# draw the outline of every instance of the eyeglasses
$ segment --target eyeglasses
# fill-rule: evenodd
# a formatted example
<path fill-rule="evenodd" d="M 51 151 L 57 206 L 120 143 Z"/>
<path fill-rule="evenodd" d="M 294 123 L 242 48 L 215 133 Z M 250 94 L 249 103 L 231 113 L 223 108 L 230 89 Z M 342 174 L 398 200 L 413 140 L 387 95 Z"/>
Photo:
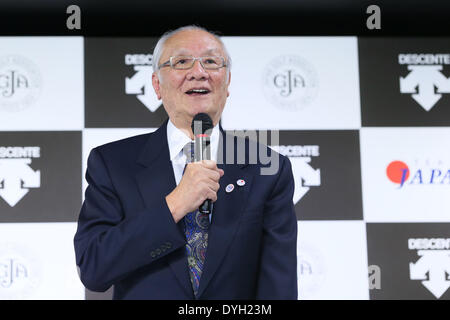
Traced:
<path fill-rule="evenodd" d="M 198 60 L 203 68 L 210 70 L 214 70 L 227 66 L 223 57 L 213 56 L 198 57 L 186 56 L 171 56 L 169 60 L 165 62 L 158 66 L 158 69 L 169 66 L 173 69 L 180 70 L 185 70 L 189 69 L 193 67 L 196 60 Z"/>

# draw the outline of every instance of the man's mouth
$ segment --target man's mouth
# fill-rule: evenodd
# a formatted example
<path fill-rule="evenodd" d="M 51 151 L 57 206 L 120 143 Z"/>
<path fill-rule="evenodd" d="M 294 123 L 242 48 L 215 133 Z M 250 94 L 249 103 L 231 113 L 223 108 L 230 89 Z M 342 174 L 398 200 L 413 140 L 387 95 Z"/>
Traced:
<path fill-rule="evenodd" d="M 204 88 L 199 88 L 197 89 L 191 89 L 185 92 L 187 94 L 191 96 L 194 96 L 205 95 L 211 92 L 209 91 L 211 90 Z"/>

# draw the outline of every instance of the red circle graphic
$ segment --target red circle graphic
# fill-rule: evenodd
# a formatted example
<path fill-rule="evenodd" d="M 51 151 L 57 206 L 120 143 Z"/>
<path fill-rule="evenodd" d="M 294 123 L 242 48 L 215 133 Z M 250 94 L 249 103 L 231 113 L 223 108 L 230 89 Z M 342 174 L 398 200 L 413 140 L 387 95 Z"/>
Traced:
<path fill-rule="evenodd" d="M 404 179 L 405 181 L 409 178 L 410 172 L 409 168 L 406 163 L 405 163 L 401 161 L 393 161 L 387 166 L 386 171 L 387 177 L 388 177 L 390 181 L 400 184 L 402 182 L 402 178 L 404 174 L 404 173 L 406 169 L 406 175 Z"/>

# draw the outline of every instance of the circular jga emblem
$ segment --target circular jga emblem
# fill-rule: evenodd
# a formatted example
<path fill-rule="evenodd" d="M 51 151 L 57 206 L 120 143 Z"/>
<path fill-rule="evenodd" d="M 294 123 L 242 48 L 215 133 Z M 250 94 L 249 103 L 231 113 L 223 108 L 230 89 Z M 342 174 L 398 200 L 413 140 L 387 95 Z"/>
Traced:
<path fill-rule="evenodd" d="M 297 248 L 297 258 L 298 256 L 297 268 L 299 287 L 299 298 L 304 299 L 311 299 L 319 296 L 321 290 L 325 282 L 327 275 L 326 265 L 324 262 L 323 255 L 318 248 L 304 243 L 300 243 Z"/>
<path fill-rule="evenodd" d="M 265 97 L 274 105 L 284 110 L 291 111 L 296 111 L 310 104 L 316 97 L 318 89 L 318 78 L 317 73 L 313 66 L 306 60 L 296 55 L 284 55 L 276 58 L 269 62 L 263 72 L 263 89 Z"/>
<path fill-rule="evenodd" d="M 0 110 L 15 112 L 25 109 L 34 104 L 40 95 L 42 90 L 42 77 L 40 72 L 36 65 L 30 60 L 24 57 L 16 55 L 10 55 L 6 56 L 0 57 Z"/>
<path fill-rule="evenodd" d="M 38 288 L 42 279 L 42 268 L 41 263 L 33 252 L 28 248 L 18 244 L 12 243 L 0 243 L 2 249 L 0 253 L 0 300 L 32 299 Z"/>

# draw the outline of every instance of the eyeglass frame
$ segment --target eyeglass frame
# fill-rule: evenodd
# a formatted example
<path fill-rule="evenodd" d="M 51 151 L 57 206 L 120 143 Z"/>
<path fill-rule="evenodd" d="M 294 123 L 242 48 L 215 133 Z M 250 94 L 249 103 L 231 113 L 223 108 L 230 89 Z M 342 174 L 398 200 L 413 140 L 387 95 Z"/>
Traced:
<path fill-rule="evenodd" d="M 161 69 L 163 67 L 171 67 L 171 69 L 176 70 L 188 70 L 194 67 L 195 63 L 197 59 L 200 63 L 203 69 L 208 70 L 217 70 L 224 67 L 228 67 L 224 57 L 218 56 L 205 56 L 201 57 L 187 56 L 171 56 L 168 61 L 167 61 L 163 63 L 158 66 L 158 69 Z M 193 60 L 192 66 L 189 68 L 183 69 L 181 68 L 177 69 L 173 67 L 172 63 L 172 59 L 177 57 L 185 57 L 192 58 Z M 215 68 L 206 68 L 203 64 L 202 59 L 207 58 L 209 57 L 216 57 L 222 59 L 223 65 L 219 67 Z"/>

